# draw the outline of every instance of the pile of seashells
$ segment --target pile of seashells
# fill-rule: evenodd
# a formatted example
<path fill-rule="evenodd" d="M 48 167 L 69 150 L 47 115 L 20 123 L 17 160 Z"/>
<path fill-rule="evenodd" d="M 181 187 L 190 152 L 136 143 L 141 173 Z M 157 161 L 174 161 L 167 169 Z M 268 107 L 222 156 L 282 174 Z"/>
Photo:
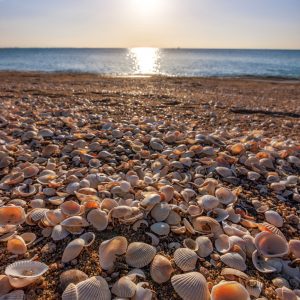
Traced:
<path fill-rule="evenodd" d="M 295 141 L 277 138 L 265 138 L 262 131 L 242 132 L 237 128 L 229 132 L 221 129 L 211 134 L 202 134 L 201 130 L 163 120 L 136 117 L 119 123 L 90 115 L 88 124 L 73 117 L 55 116 L 45 112 L 35 121 L 29 118 L 17 121 L 11 117 L 1 118 L 0 147 L 0 232 L 1 253 L 6 257 L 13 256 L 16 261 L 7 265 L 0 276 L 0 299 L 25 299 L 26 291 L 43 277 L 45 281 L 51 272 L 50 266 L 30 254 L 30 250 L 40 244 L 57 243 L 71 237 L 71 241 L 66 244 L 58 260 L 62 267 L 75 266 L 83 253 L 98 243 L 99 273 L 89 276 L 77 268 L 64 270 L 55 282 L 62 287 L 61 297 L 65 300 L 120 299 L 147 300 L 164 298 L 153 286 L 171 283 L 172 290 L 167 299 L 202 300 L 227 300 L 276 299 L 289 300 L 300 299 L 300 244 L 299 193 L 300 147 Z M 121 263 L 126 266 L 127 273 L 107 281 L 107 276 L 113 274 Z M 128 236 L 114 234 L 113 228 L 128 228 Z M 149 238 L 149 243 L 134 239 L 135 234 Z M 215 270 L 217 275 L 214 282 L 208 279 L 210 270 Z M 97 129 L 92 129 L 93 121 L 97 122 Z M 101 238 L 108 233 L 109 239 Z M 167 240 L 167 247 L 161 246 Z M 283 204 L 287 211 L 281 210 Z"/>

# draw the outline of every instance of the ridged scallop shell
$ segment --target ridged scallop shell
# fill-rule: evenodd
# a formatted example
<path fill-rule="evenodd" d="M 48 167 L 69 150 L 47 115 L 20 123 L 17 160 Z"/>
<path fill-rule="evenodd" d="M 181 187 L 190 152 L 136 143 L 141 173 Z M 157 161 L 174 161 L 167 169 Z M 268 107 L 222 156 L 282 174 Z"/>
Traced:
<path fill-rule="evenodd" d="M 36 280 L 41 276 L 48 270 L 48 266 L 43 263 L 35 261 L 27 260 L 21 260 L 13 263 L 7 266 L 5 270 L 5 274 L 9 277 L 9 281 L 11 285 L 15 288 L 21 288 L 26 286 L 30 284 Z"/>
<path fill-rule="evenodd" d="M 221 256 L 220 259 L 221 261 L 229 267 L 232 268 L 242 271 L 244 271 L 248 268 L 247 267 L 243 258 L 240 254 L 230 252 L 232 253 L 227 253 Z"/>
<path fill-rule="evenodd" d="M 281 238 L 286 239 L 284 234 L 279 229 L 273 225 L 266 222 L 265 222 L 257 224 L 259 230 L 262 231 L 267 231 L 267 232 L 276 234 L 280 236 Z"/>
<path fill-rule="evenodd" d="M 15 290 L 11 292 L 0 297 L 0 300 L 24 300 L 25 298 L 25 294 L 23 290 Z"/>
<path fill-rule="evenodd" d="M 133 297 L 136 291 L 136 284 L 131 281 L 129 277 L 125 276 L 117 280 L 112 287 L 111 292 L 119 297 L 124 298 L 129 298 Z"/>
<path fill-rule="evenodd" d="M 68 216 L 74 216 L 79 214 L 81 210 L 81 206 L 76 202 L 71 200 L 65 202 L 60 205 L 60 208 L 63 213 Z"/>
<path fill-rule="evenodd" d="M 229 251 L 231 247 L 231 243 L 229 238 L 226 234 L 222 234 L 218 236 L 218 237 L 215 241 L 215 246 L 218 252 L 223 253 L 225 253 Z"/>
<path fill-rule="evenodd" d="M 150 273 L 151 277 L 155 282 L 159 283 L 163 283 L 169 280 L 174 270 L 169 259 L 163 256 L 158 254 L 154 258 L 151 264 L 150 269 Z"/>
<path fill-rule="evenodd" d="M 205 278 L 201 273 L 195 272 L 190 272 L 188 273 L 176 275 L 171 278 L 171 282 L 174 289 L 179 296 L 184 300 L 209 300 L 210 298 L 207 282 Z"/>
<path fill-rule="evenodd" d="M 64 290 L 62 296 L 62 300 L 78 300 L 78 294 L 76 285 L 72 283 L 70 283 Z"/>
<path fill-rule="evenodd" d="M 198 205 L 204 209 L 204 210 L 209 211 L 217 207 L 219 204 L 220 203 L 218 199 L 215 197 L 211 195 L 204 195 L 197 201 Z"/>
<path fill-rule="evenodd" d="M 265 257 L 281 257 L 285 255 L 289 252 L 289 249 L 287 241 L 278 235 L 267 232 L 261 232 L 255 236 L 255 245 L 258 251 Z"/>
<path fill-rule="evenodd" d="M 84 234 L 80 235 L 80 237 L 79 238 L 84 240 L 85 243 L 84 246 L 87 247 L 91 245 L 92 245 L 95 240 L 96 237 L 94 233 L 92 232 L 85 232 Z"/>
<path fill-rule="evenodd" d="M 168 216 L 171 209 L 168 203 L 164 202 L 161 202 L 157 204 L 152 208 L 151 213 L 152 218 L 159 222 L 166 220 Z"/>
<path fill-rule="evenodd" d="M 84 281 L 82 281 L 76 285 L 78 296 L 78 300 L 86 300 L 84 299 L 93 300 L 110 300 L 111 298 L 111 294 L 108 285 L 106 281 L 103 277 L 99 276 L 94 276 Z"/>
<path fill-rule="evenodd" d="M 77 269 L 69 269 L 71 270 L 64 271 L 60 276 L 60 284 L 62 289 L 65 290 L 68 285 L 72 283 L 76 285 L 78 283 L 87 279 L 88 279 L 88 275 L 81 271 Z"/>
<path fill-rule="evenodd" d="M 275 211 L 269 210 L 265 212 L 265 218 L 267 222 L 277 227 L 282 227 L 283 225 L 283 218 Z"/>
<path fill-rule="evenodd" d="M 121 255 L 125 253 L 127 249 L 128 243 L 126 238 L 121 236 L 117 236 L 109 240 L 107 240 L 101 243 L 99 249 L 99 255 L 100 265 L 102 269 L 107 270 L 111 269 L 113 266 L 117 255 Z"/>
<path fill-rule="evenodd" d="M 158 235 L 168 235 L 170 231 L 170 227 L 169 224 L 163 222 L 160 222 L 152 224 L 150 228 L 151 228 L 152 231 Z"/>
<path fill-rule="evenodd" d="M 126 261 L 129 266 L 137 268 L 141 268 L 149 264 L 153 259 L 156 253 L 156 248 L 148 244 L 140 242 L 134 242 L 130 244 L 129 245 L 126 254 L 125 259 L 126 257 Z"/>
<path fill-rule="evenodd" d="M 250 297 L 248 292 L 245 287 L 241 284 L 235 281 L 221 281 L 220 283 L 214 286 L 213 287 L 211 293 L 211 300 L 232 300 L 236 299 L 241 300 L 250 300 Z"/>
<path fill-rule="evenodd" d="M 269 264 L 268 263 L 265 258 L 264 258 L 259 254 L 257 250 L 255 250 L 252 255 L 252 260 L 253 264 L 258 271 L 264 273 L 270 273 L 275 272 L 277 271 L 275 267 L 274 267 Z"/>
<path fill-rule="evenodd" d="M 55 225 L 53 228 L 51 235 L 51 237 L 54 241 L 58 241 L 63 239 L 69 235 L 69 232 L 63 228 L 63 226 L 59 224 L 60 225 Z"/>
<path fill-rule="evenodd" d="M 221 274 L 225 279 L 232 280 L 237 277 L 242 279 L 244 280 L 248 280 L 249 278 L 249 276 L 243 272 L 236 269 L 230 268 L 223 268 L 221 272 Z"/>
<path fill-rule="evenodd" d="M 289 241 L 289 250 L 292 255 L 297 259 L 300 258 L 300 240 L 293 239 Z"/>
<path fill-rule="evenodd" d="M 224 187 L 220 187 L 222 188 L 218 188 L 215 192 L 215 195 L 219 202 L 225 205 L 227 205 L 235 202 L 237 198 L 235 194 L 230 190 Z"/>
<path fill-rule="evenodd" d="M 257 298 L 259 297 L 262 291 L 263 287 L 263 283 L 257 280 L 249 280 L 246 285 L 246 288 L 250 296 Z"/>
<path fill-rule="evenodd" d="M 203 233 L 208 234 L 212 233 L 216 235 L 221 234 L 222 232 L 222 230 L 220 224 L 214 219 L 210 217 L 204 216 L 200 216 L 193 219 L 192 223 L 194 227 L 195 230 Z"/>
<path fill-rule="evenodd" d="M 64 250 L 62 257 L 62 262 L 65 263 L 69 262 L 74 259 L 80 254 L 83 249 L 84 245 L 85 247 L 85 242 L 83 239 L 79 238 L 77 238 L 69 243 Z"/>
<path fill-rule="evenodd" d="M 211 241 L 208 237 L 202 236 L 200 236 L 196 238 L 196 242 L 198 246 L 198 250 L 196 252 L 199 256 L 203 258 L 209 256 L 213 251 L 213 245 Z"/>
<path fill-rule="evenodd" d="M 108 224 L 108 217 L 106 213 L 100 209 L 93 209 L 88 213 L 87 218 L 88 222 L 95 228 L 99 231 L 101 231 L 105 230 Z"/>
<path fill-rule="evenodd" d="M 190 271 L 194 269 L 195 269 L 198 258 L 197 254 L 193 251 L 187 248 L 178 248 L 174 253 L 174 261 L 179 268 L 184 271 Z"/>
<path fill-rule="evenodd" d="M 9 282 L 9 280 L 8 276 L 4 275 L 0 275 L 0 297 L 10 292 L 12 289 L 13 288 Z"/>
<path fill-rule="evenodd" d="M 13 225 L 19 225 L 25 222 L 25 212 L 23 208 L 19 206 L 3 206 L 1 207 L 0 208 L 0 226 Z"/>
<path fill-rule="evenodd" d="M 21 236 L 17 235 L 15 235 L 15 236 L 8 240 L 7 245 L 7 251 L 14 254 L 21 255 L 26 253 L 27 251 L 27 246 L 24 240 Z"/>

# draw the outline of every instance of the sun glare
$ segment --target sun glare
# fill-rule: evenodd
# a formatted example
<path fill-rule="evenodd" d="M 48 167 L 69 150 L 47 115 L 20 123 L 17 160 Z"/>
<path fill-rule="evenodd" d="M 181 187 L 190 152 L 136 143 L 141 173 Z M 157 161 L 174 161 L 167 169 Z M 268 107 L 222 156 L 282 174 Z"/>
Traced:
<path fill-rule="evenodd" d="M 159 49 L 157 48 L 132 48 L 130 49 L 129 50 L 129 55 L 131 58 L 134 64 L 134 72 L 137 74 L 154 74 L 159 72 Z"/>
<path fill-rule="evenodd" d="M 156 11 L 160 8 L 162 1 L 163 0 L 131 0 L 133 6 L 135 11 L 139 13 L 143 13 L 148 14 Z"/>

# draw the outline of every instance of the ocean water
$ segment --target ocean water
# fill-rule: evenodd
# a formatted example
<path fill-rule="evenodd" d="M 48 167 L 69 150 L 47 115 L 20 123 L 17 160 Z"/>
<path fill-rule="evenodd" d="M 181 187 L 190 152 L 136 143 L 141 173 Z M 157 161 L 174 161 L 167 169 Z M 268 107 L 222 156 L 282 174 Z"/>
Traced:
<path fill-rule="evenodd" d="M 246 50 L 200 49 L 164 49 L 152 48 L 108 49 L 90 49 L 50 48 L 44 49 L 30 48 L 26 49 L 20 48 L 12 48 L 10 49 L 0 49 L 0 70 L 21 71 L 66 72 L 82 72 L 124 76 L 141 75 L 197 76 L 250 76 L 296 78 L 300 80 L 300 51 L 296 50 Z"/>

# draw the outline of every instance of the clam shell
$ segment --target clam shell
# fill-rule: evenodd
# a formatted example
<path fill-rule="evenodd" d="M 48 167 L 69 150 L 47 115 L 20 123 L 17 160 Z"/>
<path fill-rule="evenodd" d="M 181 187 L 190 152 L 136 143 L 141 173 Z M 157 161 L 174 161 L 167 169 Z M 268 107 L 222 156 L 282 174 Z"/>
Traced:
<path fill-rule="evenodd" d="M 5 270 L 5 274 L 8 276 L 10 284 L 15 288 L 21 288 L 26 286 L 30 284 L 35 281 L 41 276 L 48 270 L 48 266 L 43 263 L 35 261 L 27 260 L 21 260 L 13 263 L 7 266 Z"/>
<path fill-rule="evenodd" d="M 298 298 L 295 292 L 290 289 L 286 287 L 281 287 L 283 288 L 278 288 L 275 290 L 279 299 L 282 300 L 298 300 Z"/>
<path fill-rule="evenodd" d="M 31 245 L 36 239 L 37 237 L 35 236 L 37 235 L 31 232 L 27 232 L 20 235 L 20 236 L 25 242 L 27 246 Z"/>
<path fill-rule="evenodd" d="M 65 289 L 62 295 L 62 300 L 78 300 L 78 294 L 76 285 L 72 283 L 70 283 Z"/>
<path fill-rule="evenodd" d="M 26 253 L 27 252 L 27 248 L 26 244 L 24 240 L 21 236 L 17 235 L 15 235 L 15 236 L 8 240 L 7 245 L 7 251 L 14 254 L 21 255 Z"/>
<path fill-rule="evenodd" d="M 188 273 L 176 275 L 171 278 L 171 282 L 174 289 L 179 296 L 184 300 L 209 300 L 210 298 L 207 282 L 205 278 L 201 273 L 195 272 L 190 272 Z"/>
<path fill-rule="evenodd" d="M 225 205 L 227 205 L 235 202 L 237 199 L 236 195 L 230 190 L 224 187 L 220 187 L 222 188 L 218 188 L 215 192 L 215 195 L 219 202 Z"/>
<path fill-rule="evenodd" d="M 190 271 L 194 269 L 195 269 L 198 258 L 197 254 L 192 250 L 187 248 L 178 248 L 174 253 L 174 261 L 179 268 L 184 271 Z"/>
<path fill-rule="evenodd" d="M 163 222 L 160 222 L 152 224 L 150 228 L 151 228 L 152 231 L 158 235 L 168 235 L 170 231 L 170 227 L 169 224 Z"/>
<path fill-rule="evenodd" d="M 244 227 L 237 224 L 230 224 L 224 221 L 222 223 L 224 232 L 228 235 L 231 236 L 237 236 L 241 237 L 245 235 L 250 235 L 250 232 L 245 228 Z"/>
<path fill-rule="evenodd" d="M 136 287 L 135 283 L 132 282 L 129 277 L 125 276 L 123 277 L 122 277 L 117 281 L 113 285 L 111 290 L 113 294 L 117 295 L 119 297 L 125 298 L 129 298 L 133 297 L 136 291 Z"/>
<path fill-rule="evenodd" d="M 55 225 L 53 228 L 51 235 L 51 237 L 54 241 L 58 241 L 63 239 L 69 235 L 69 232 L 63 228 L 63 226 L 59 224 L 60 225 Z"/>
<path fill-rule="evenodd" d="M 153 259 L 156 253 L 156 248 L 148 244 L 140 242 L 134 242 L 130 244 L 129 245 L 126 254 L 125 259 L 126 257 L 126 262 L 129 266 L 137 268 L 141 268 L 149 264 Z"/>
<path fill-rule="evenodd" d="M 145 197 L 141 202 L 141 206 L 145 208 L 150 210 L 153 207 L 161 201 L 161 198 L 159 194 L 156 194 L 152 193 L 154 194 L 150 194 Z"/>
<path fill-rule="evenodd" d="M 183 245 L 184 247 L 190 249 L 194 251 L 196 251 L 200 248 L 199 247 L 198 243 L 194 240 L 190 238 L 186 238 L 185 240 L 184 238 Z"/>
<path fill-rule="evenodd" d="M 89 224 L 83 217 L 79 216 L 72 216 L 62 221 L 61 224 L 62 226 L 66 227 L 67 230 L 68 228 L 69 227 L 85 227 L 89 226 Z"/>
<path fill-rule="evenodd" d="M 88 222 L 95 228 L 99 231 L 101 231 L 105 230 L 108 224 L 108 217 L 106 213 L 100 209 L 93 209 L 88 213 L 87 218 Z"/>
<path fill-rule="evenodd" d="M 289 251 L 296 259 L 300 258 L 300 240 L 293 239 L 289 241 Z"/>
<path fill-rule="evenodd" d="M 211 293 L 211 300 L 232 300 L 236 299 L 241 300 L 250 300 L 250 297 L 248 292 L 243 285 L 235 281 L 221 281 L 220 283 L 214 286 L 213 287 Z"/>
<path fill-rule="evenodd" d="M 197 202 L 199 205 L 199 206 L 203 208 L 204 210 L 209 211 L 217 207 L 219 204 L 220 203 L 218 199 L 215 197 L 211 195 L 205 195 L 201 197 Z"/>
<path fill-rule="evenodd" d="M 82 234 L 79 238 L 84 240 L 85 244 L 84 246 L 87 247 L 91 245 L 92 245 L 95 240 L 95 236 L 96 237 L 94 233 L 92 232 L 84 232 L 86 233 Z"/>
<path fill-rule="evenodd" d="M 258 251 L 265 257 L 281 257 L 285 255 L 289 252 L 288 244 L 286 240 L 282 238 L 278 235 L 270 233 L 265 231 L 260 233 L 255 236 L 255 245 Z"/>
<path fill-rule="evenodd" d="M 9 282 L 9 280 L 8 276 L 4 275 L 0 275 L 0 297 L 10 292 L 12 289 L 13 288 Z"/>
<path fill-rule="evenodd" d="M 17 231 L 12 231 L 7 233 L 6 233 L 0 236 L 0 242 L 4 242 L 7 241 L 12 238 L 17 234 Z"/>
<path fill-rule="evenodd" d="M 181 221 L 181 216 L 176 212 L 172 210 L 169 213 L 169 214 L 166 220 L 164 221 L 170 225 L 178 225 Z"/>
<path fill-rule="evenodd" d="M 80 254 L 83 249 L 84 245 L 85 247 L 85 242 L 83 239 L 79 238 L 77 238 L 69 243 L 64 250 L 62 257 L 62 261 L 63 263 L 67 263 L 76 258 Z"/>
<path fill-rule="evenodd" d="M 81 271 L 77 269 L 69 269 L 71 270 L 64 271 L 60 276 L 60 284 L 62 289 L 65 290 L 68 285 L 72 283 L 76 285 L 78 283 L 87 279 L 88 279 L 88 275 Z"/>
<path fill-rule="evenodd" d="M 52 226 L 54 226 L 59 224 L 66 218 L 60 209 L 56 209 L 52 210 L 49 210 L 45 212 L 43 219 L 44 219 Z"/>
<path fill-rule="evenodd" d="M 215 241 L 215 246 L 218 252 L 223 253 L 225 253 L 229 251 L 231 247 L 231 243 L 229 237 L 227 235 L 223 234 L 222 234 L 218 236 L 218 237 Z"/>
<path fill-rule="evenodd" d="M 76 202 L 71 200 L 65 202 L 60 205 L 60 208 L 63 213 L 68 216 L 75 216 L 79 214 L 81 210 L 81 206 Z"/>
<path fill-rule="evenodd" d="M 270 273 L 275 272 L 277 271 L 275 267 L 271 266 L 261 255 L 260 256 L 257 250 L 255 250 L 252 255 L 252 260 L 253 264 L 258 271 L 264 273 Z"/>
<path fill-rule="evenodd" d="M 78 300 L 83 300 L 87 299 L 92 300 L 110 300 L 111 298 L 111 294 L 108 285 L 106 281 L 103 277 L 99 276 L 94 276 L 86 280 L 80 282 L 76 285 L 78 296 Z"/>
<path fill-rule="evenodd" d="M 213 245 L 211 241 L 208 237 L 202 236 L 200 236 L 196 238 L 196 242 L 198 246 L 198 250 L 196 252 L 199 256 L 203 258 L 209 256 L 213 251 Z"/>
<path fill-rule="evenodd" d="M 160 192 L 162 196 L 162 200 L 168 202 L 170 202 L 172 200 L 174 193 L 174 189 L 173 187 L 169 185 L 166 185 L 164 186 L 159 189 L 159 193 Z"/>
<path fill-rule="evenodd" d="M 204 216 L 200 216 L 193 219 L 192 223 L 194 227 L 195 230 L 201 232 L 205 234 L 209 234 L 212 233 L 216 235 L 221 234 L 222 232 L 222 230 L 220 224 L 214 219 L 210 217 Z"/>
<path fill-rule="evenodd" d="M 283 225 L 283 218 L 275 211 L 269 210 L 265 212 L 265 218 L 267 222 L 277 227 L 282 227 Z"/>
<path fill-rule="evenodd" d="M 99 249 L 99 255 L 100 265 L 102 269 L 107 270 L 111 269 L 113 266 L 117 255 L 121 255 L 125 253 L 127 249 L 128 243 L 126 238 L 121 236 L 117 236 L 109 240 L 107 240 L 101 243 Z"/>
<path fill-rule="evenodd" d="M 169 280 L 174 270 L 169 259 L 161 255 L 156 255 L 153 260 L 150 267 L 150 273 L 151 277 L 155 282 L 159 283 L 163 283 Z"/>
<path fill-rule="evenodd" d="M 25 212 L 23 208 L 19 206 L 3 206 L 1 207 L 0 208 L 0 226 L 13 225 L 19 225 L 25 222 Z"/>
<path fill-rule="evenodd" d="M 207 215 L 210 217 L 214 218 L 217 222 L 221 222 L 225 220 L 229 217 L 229 214 L 227 210 L 220 208 L 214 208 L 214 209 L 208 212 Z"/>
<path fill-rule="evenodd" d="M 153 219 L 154 219 L 158 222 L 160 222 L 166 220 L 168 216 L 171 209 L 168 203 L 164 202 L 159 202 L 161 203 L 156 204 L 151 211 L 151 215 Z"/>
<path fill-rule="evenodd" d="M 111 211 L 113 208 L 118 206 L 118 202 L 116 200 L 108 198 L 107 198 L 103 199 L 103 200 L 100 205 L 101 210 Z"/>
<path fill-rule="evenodd" d="M 226 253 L 220 257 L 220 260 L 229 267 L 232 268 L 242 271 L 244 271 L 248 268 L 247 267 L 243 258 L 240 254 L 236 253 Z"/>

